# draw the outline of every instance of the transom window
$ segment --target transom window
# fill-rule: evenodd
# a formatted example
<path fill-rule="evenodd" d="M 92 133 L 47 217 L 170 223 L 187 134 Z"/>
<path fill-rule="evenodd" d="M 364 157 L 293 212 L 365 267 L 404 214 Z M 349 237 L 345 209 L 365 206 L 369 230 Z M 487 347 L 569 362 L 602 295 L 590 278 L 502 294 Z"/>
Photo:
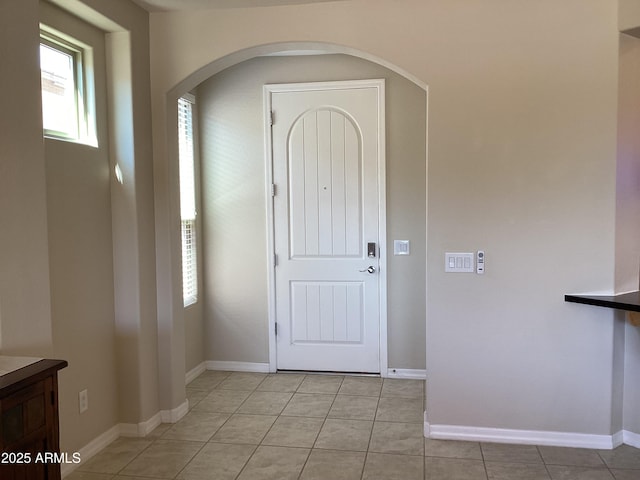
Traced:
<path fill-rule="evenodd" d="M 40 47 L 40 57 L 43 127 L 44 135 L 48 137 L 96 145 L 95 122 L 92 110 L 93 99 L 88 96 L 93 87 L 88 80 L 91 63 L 91 48 L 41 24 Z"/>

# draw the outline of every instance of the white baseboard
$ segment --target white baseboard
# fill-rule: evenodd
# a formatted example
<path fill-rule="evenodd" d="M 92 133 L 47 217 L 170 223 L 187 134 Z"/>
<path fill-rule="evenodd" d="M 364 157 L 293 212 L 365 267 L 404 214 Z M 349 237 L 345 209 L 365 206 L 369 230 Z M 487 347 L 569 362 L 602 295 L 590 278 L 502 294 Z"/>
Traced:
<path fill-rule="evenodd" d="M 420 380 L 426 380 L 426 370 L 413 369 L 388 368 L 386 377 L 389 378 L 415 379 Z"/>
<path fill-rule="evenodd" d="M 119 424 L 121 436 L 130 437 L 143 437 L 150 433 L 158 426 L 164 422 L 160 412 L 158 412 L 148 420 L 137 424 L 123 423 Z"/>
<path fill-rule="evenodd" d="M 185 416 L 189 410 L 189 403 L 187 398 L 182 404 L 175 408 L 171 410 L 163 410 L 159 412 L 161 423 L 175 423 Z"/>
<path fill-rule="evenodd" d="M 432 439 L 474 441 L 500 443 L 535 445 L 599 449 L 606 450 L 616 448 L 620 443 L 618 435 L 605 435 L 544 431 L 537 431 L 491 428 L 448 425 L 436 425 L 427 423 L 425 415 L 425 422 L 424 426 L 425 436 Z M 628 439 L 623 436 L 625 444 Z"/>
<path fill-rule="evenodd" d="M 203 362 L 198 365 L 186 373 L 185 378 L 185 385 L 187 385 L 196 378 L 207 369 L 206 364 L 206 362 Z"/>
<path fill-rule="evenodd" d="M 206 370 L 216 370 L 246 372 L 270 373 L 270 367 L 269 363 L 238 362 L 233 361 L 205 361 Z M 422 380 L 426 379 L 426 370 L 414 369 L 389 368 L 386 373 L 386 378 L 396 378 L 417 379 Z M 202 364 L 187 373 L 187 383 L 196 378 L 203 370 L 200 369 Z"/>
<path fill-rule="evenodd" d="M 612 435 L 612 440 L 613 448 L 614 448 L 621 445 L 625 443 L 624 440 L 624 431 L 620 431 L 615 433 Z"/>
<path fill-rule="evenodd" d="M 206 370 L 217 370 L 232 371 L 245 372 L 268 373 L 270 372 L 269 367 L 269 363 L 256 363 L 246 362 L 224 361 L 206 361 Z"/>
<path fill-rule="evenodd" d="M 111 443 L 120 437 L 144 437 L 150 433 L 162 423 L 175 423 L 188 413 L 188 399 L 175 409 L 160 411 L 146 421 L 137 424 L 123 423 L 118 424 L 97 437 L 79 450 L 81 463 L 87 461 Z M 65 464 L 61 464 L 61 474 L 63 478 L 72 473 L 81 464 Z"/>
<path fill-rule="evenodd" d="M 622 442 L 625 444 L 632 446 L 636 448 L 640 448 L 640 434 L 632 432 L 626 431 L 622 431 Z"/>
<path fill-rule="evenodd" d="M 116 425 L 91 441 L 86 445 L 78 450 L 81 459 L 81 463 L 87 461 L 107 446 L 120 437 L 120 426 Z M 67 476 L 80 466 L 80 464 L 63 463 L 61 466 L 61 474 L 62 478 Z"/>
<path fill-rule="evenodd" d="M 424 423 L 423 434 L 425 438 L 431 438 L 430 429 L 430 425 L 427 418 L 427 413 L 425 409 L 424 414 Z"/>

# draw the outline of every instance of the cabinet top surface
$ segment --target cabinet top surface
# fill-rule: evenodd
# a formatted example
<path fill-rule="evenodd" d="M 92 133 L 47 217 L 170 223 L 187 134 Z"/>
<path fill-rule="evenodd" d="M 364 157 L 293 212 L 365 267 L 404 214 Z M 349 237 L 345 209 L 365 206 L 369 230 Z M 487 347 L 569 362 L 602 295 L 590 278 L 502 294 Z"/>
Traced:
<path fill-rule="evenodd" d="M 26 357 L 6 356 L 0 355 L 0 376 L 4 376 L 17 370 L 42 360 L 41 358 L 31 357 Z"/>
<path fill-rule="evenodd" d="M 26 364 L 0 376 L 0 399 L 23 387 L 35 381 L 41 380 L 49 376 L 56 374 L 58 370 L 65 368 L 68 364 L 66 360 L 40 359 L 36 359 L 32 362 L 25 360 Z"/>
<path fill-rule="evenodd" d="M 640 312 L 640 290 L 616 295 L 565 295 L 565 301 L 570 302 L 610 308 L 631 311 Z"/>

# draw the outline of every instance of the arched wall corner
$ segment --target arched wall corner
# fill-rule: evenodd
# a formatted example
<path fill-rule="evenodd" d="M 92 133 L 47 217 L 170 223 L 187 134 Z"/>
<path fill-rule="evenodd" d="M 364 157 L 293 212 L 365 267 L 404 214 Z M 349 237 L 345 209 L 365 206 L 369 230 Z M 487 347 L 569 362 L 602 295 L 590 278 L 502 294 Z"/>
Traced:
<path fill-rule="evenodd" d="M 386 60 L 370 53 L 348 46 L 324 42 L 279 42 L 250 47 L 239 50 L 216 59 L 194 71 L 163 94 L 161 98 L 156 98 L 161 108 L 159 119 L 164 117 L 164 125 L 160 124 L 158 131 L 163 133 L 164 138 L 154 141 L 155 146 L 160 147 L 155 156 L 156 174 L 156 198 L 162 200 L 156 203 L 157 221 L 177 224 L 179 212 L 179 186 L 177 180 L 178 169 L 176 160 L 178 152 L 177 127 L 176 119 L 178 98 L 221 71 L 245 61 L 262 56 L 335 54 L 350 55 L 380 65 L 402 76 L 425 91 L 426 129 L 425 135 L 426 149 L 425 165 L 428 173 L 428 84 L 417 76 Z M 181 295 L 180 257 L 181 251 L 178 235 L 163 236 L 161 231 L 166 231 L 162 225 L 157 225 L 158 256 L 163 256 L 168 253 L 168 257 L 158 258 L 157 263 L 170 268 L 164 272 L 172 272 L 164 282 L 159 282 L 158 298 L 174 298 L 173 309 L 167 302 L 165 311 L 161 310 L 160 300 L 158 316 L 173 324 L 172 332 L 179 328 L 185 329 L 180 319 L 184 316 L 174 304 Z M 172 375 L 180 375 L 178 365 L 184 365 L 184 358 L 166 358 L 175 355 L 184 357 L 184 353 L 174 348 L 165 348 L 159 347 L 160 365 L 173 366 L 170 370 Z M 167 389 L 175 389 L 185 378 L 160 379 Z M 275 354 L 274 341 L 270 338 L 269 353 L 269 364 L 275 366 Z M 425 192 L 425 203 L 429 193 Z M 177 335 L 184 340 L 184 334 Z"/>
<path fill-rule="evenodd" d="M 428 92 L 428 85 L 418 77 L 394 64 L 374 55 L 352 47 L 324 42 L 280 42 L 278 43 L 266 44 L 242 49 L 219 58 L 200 68 L 181 81 L 167 92 L 167 101 L 176 100 L 181 95 L 189 91 L 207 79 L 225 69 L 242 62 L 259 56 L 282 55 L 344 54 L 360 58 L 380 65 L 406 78 Z"/>

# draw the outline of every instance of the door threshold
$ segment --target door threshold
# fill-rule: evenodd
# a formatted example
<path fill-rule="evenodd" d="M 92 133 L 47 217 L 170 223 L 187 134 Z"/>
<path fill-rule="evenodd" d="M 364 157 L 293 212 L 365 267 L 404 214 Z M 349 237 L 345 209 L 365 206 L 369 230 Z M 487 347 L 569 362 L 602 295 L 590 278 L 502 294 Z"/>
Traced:
<path fill-rule="evenodd" d="M 282 374 L 299 374 L 316 375 L 351 376 L 380 378 L 381 377 L 380 373 L 356 372 L 325 371 L 317 371 L 297 370 L 279 369 L 275 373 Z"/>

